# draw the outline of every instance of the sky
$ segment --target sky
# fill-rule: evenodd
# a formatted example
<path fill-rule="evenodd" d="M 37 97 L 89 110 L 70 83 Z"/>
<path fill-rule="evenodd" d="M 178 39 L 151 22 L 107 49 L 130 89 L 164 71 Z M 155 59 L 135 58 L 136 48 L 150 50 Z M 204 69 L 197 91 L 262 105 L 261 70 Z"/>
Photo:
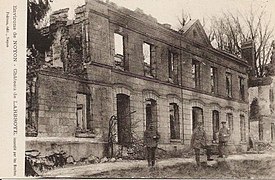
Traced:
<path fill-rule="evenodd" d="M 119 6 L 125 7 L 134 10 L 138 8 L 142 9 L 145 14 L 150 14 L 157 19 L 159 23 L 166 23 L 171 24 L 174 29 L 179 28 L 179 23 L 178 18 L 181 18 L 182 11 L 187 14 L 191 14 L 190 15 L 192 19 L 198 19 L 202 22 L 204 17 L 206 24 L 206 28 L 208 27 L 210 22 L 209 19 L 214 16 L 218 17 L 222 15 L 222 13 L 228 11 L 234 14 L 239 11 L 243 13 L 247 13 L 251 5 L 255 9 L 259 10 L 264 9 L 266 10 L 267 14 L 271 14 L 271 22 L 275 27 L 275 13 L 273 12 L 275 9 L 275 0 L 108 0 L 115 3 Z M 52 10 L 69 7 L 70 8 L 69 17 L 72 18 L 74 13 L 73 9 L 80 5 L 84 4 L 86 0 L 63 1 L 65 0 L 54 0 L 52 4 L 51 3 Z"/>

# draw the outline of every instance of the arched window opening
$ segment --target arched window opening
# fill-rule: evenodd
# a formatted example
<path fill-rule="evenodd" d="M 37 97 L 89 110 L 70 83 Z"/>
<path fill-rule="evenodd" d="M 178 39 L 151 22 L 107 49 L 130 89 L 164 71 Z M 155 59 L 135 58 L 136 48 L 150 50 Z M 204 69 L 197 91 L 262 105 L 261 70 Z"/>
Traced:
<path fill-rule="evenodd" d="M 192 129 L 194 130 L 196 127 L 198 122 L 202 122 L 204 125 L 203 110 L 204 109 L 197 107 L 192 107 Z"/>
<path fill-rule="evenodd" d="M 169 105 L 169 109 L 170 125 L 170 138 L 173 139 L 180 139 L 180 129 L 179 112 L 179 106 L 175 103 L 170 103 Z"/>

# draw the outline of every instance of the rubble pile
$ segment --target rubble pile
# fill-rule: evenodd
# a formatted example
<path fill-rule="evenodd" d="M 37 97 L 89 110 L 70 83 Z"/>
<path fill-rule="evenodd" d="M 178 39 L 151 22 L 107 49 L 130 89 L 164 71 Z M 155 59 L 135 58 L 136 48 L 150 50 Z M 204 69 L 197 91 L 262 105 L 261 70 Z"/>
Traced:
<path fill-rule="evenodd" d="M 86 19 L 87 18 L 87 14 L 86 7 L 85 5 L 81 6 L 80 6 L 75 9 L 75 18 L 74 23 L 78 23 Z"/>
<path fill-rule="evenodd" d="M 58 22 L 67 22 L 68 20 L 68 14 L 69 8 L 64 8 L 66 9 L 61 9 L 53 12 L 50 16 L 50 24 L 54 24 Z"/>

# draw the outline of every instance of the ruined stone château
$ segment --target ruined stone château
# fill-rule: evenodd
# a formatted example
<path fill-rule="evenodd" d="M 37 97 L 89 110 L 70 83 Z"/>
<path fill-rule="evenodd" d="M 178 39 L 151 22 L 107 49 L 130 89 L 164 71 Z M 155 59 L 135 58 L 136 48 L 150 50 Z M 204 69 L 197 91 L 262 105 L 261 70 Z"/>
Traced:
<path fill-rule="evenodd" d="M 167 150 L 181 149 L 189 145 L 192 132 L 198 121 L 202 121 L 208 136 L 209 141 L 216 140 L 221 120 L 226 120 L 232 132 L 230 143 L 233 147 L 245 148 L 248 140 L 248 85 L 247 62 L 228 53 L 214 49 L 211 45 L 199 20 L 189 22 L 179 31 L 172 30 L 169 24 L 160 24 L 152 17 L 143 13 L 140 9 L 133 11 L 108 3 L 95 0 L 88 0 L 85 5 L 75 10 L 75 20 L 69 20 L 67 16 L 68 9 L 64 9 L 54 12 L 51 16 L 49 26 L 40 30 L 45 36 L 49 36 L 53 39 L 51 48 L 43 54 L 46 62 L 44 68 L 40 70 L 35 84 L 35 93 L 37 97 L 37 104 L 31 121 L 26 121 L 37 129 L 36 137 L 27 137 L 26 149 L 39 149 L 44 152 L 48 150 L 53 143 L 59 145 L 76 159 L 92 154 L 103 157 L 108 138 L 109 120 L 114 114 L 117 118 L 117 123 L 115 127 L 117 145 L 129 145 L 134 138 L 141 139 L 148 124 L 152 122 L 160 134 L 160 147 Z"/>

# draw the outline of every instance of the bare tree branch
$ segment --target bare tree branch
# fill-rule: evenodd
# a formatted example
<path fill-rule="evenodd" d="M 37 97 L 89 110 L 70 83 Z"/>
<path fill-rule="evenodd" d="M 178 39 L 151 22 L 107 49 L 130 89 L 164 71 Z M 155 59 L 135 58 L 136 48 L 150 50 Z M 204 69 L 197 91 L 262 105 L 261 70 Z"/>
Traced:
<path fill-rule="evenodd" d="M 248 39 L 254 40 L 255 46 L 255 50 L 254 55 L 255 59 L 256 75 L 257 77 L 261 77 L 265 76 L 265 68 L 270 59 L 271 53 L 270 47 L 273 36 L 274 26 L 271 26 L 271 15 L 268 16 L 265 9 L 258 8 L 254 10 L 251 5 L 249 12 L 245 14 L 240 12 L 234 14 L 230 12 L 223 13 L 222 17 L 218 18 L 216 17 L 212 17 L 211 20 L 212 41 L 216 41 L 218 45 L 217 46 L 218 49 L 224 50 L 236 55 L 239 56 L 241 55 L 241 44 Z"/>

